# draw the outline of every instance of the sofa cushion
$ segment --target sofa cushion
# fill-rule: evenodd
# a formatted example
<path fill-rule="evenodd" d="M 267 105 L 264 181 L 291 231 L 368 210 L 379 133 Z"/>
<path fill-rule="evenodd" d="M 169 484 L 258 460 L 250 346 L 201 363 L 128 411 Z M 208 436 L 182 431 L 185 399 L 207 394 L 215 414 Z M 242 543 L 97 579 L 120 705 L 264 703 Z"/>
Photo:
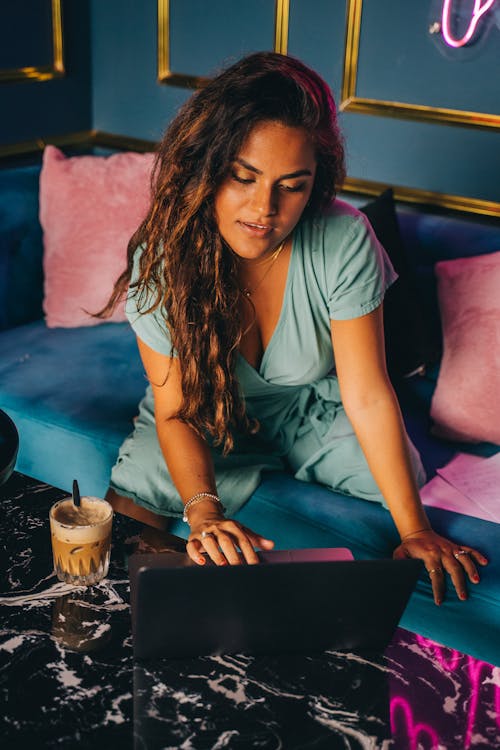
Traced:
<path fill-rule="evenodd" d="M 47 325 L 51 327 L 90 326 L 102 322 L 87 313 L 99 311 L 108 300 L 116 280 L 125 268 L 128 241 L 146 214 L 150 193 L 149 189 L 153 158 L 153 154 L 121 153 L 107 157 L 97 156 L 80 156 L 68 158 L 57 148 L 49 146 L 45 149 L 40 180 L 40 219 L 43 229 L 45 286 L 43 302 Z M 109 320 L 114 321 L 125 321 L 124 306 L 122 302 Z"/>
<path fill-rule="evenodd" d="M 17 470 L 68 490 L 74 478 L 79 480 L 82 493 L 103 496 L 107 489 L 110 471 L 122 442 L 131 430 L 138 403 L 144 392 L 146 383 L 133 332 L 127 324 L 105 324 L 97 327 L 72 329 L 48 329 L 42 320 L 1 333 L 0 405 L 15 422 L 21 437 Z"/>
<path fill-rule="evenodd" d="M 444 350 L 436 389 L 432 398 L 431 416 L 434 421 L 433 431 L 440 436 L 463 441 L 500 443 L 500 252 L 489 254 L 440 262 L 436 266 L 439 299 L 444 337 Z"/>
<path fill-rule="evenodd" d="M 407 431 L 414 443 L 419 449 L 428 480 L 436 474 L 436 470 L 446 465 L 458 451 L 469 453 L 486 458 L 496 454 L 499 450 L 499 446 L 488 442 L 472 443 L 464 441 L 459 443 L 433 434 L 431 430 L 432 425 L 429 413 L 432 398 L 436 385 L 440 367 L 436 365 L 427 369 L 425 376 L 417 376 L 399 381 L 396 386 L 396 391 L 403 415 Z"/>
<path fill-rule="evenodd" d="M 500 249 L 500 227 L 496 219 L 473 216 L 464 218 L 453 215 L 448 216 L 398 205 L 398 219 L 406 251 L 411 264 L 421 310 L 426 322 L 426 329 L 432 336 L 432 344 L 437 351 L 441 352 L 441 329 L 436 280 L 434 269 L 436 263 L 443 260 L 466 257 L 495 252 Z"/>

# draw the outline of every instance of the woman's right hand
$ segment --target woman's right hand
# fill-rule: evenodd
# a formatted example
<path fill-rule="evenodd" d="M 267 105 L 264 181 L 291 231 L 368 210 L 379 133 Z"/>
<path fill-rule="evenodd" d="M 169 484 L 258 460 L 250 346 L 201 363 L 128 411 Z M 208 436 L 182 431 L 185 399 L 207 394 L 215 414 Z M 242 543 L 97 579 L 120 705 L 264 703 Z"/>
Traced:
<path fill-rule="evenodd" d="M 225 518 L 221 512 L 212 503 L 208 503 L 209 507 L 199 508 L 206 503 L 200 503 L 192 508 L 189 514 L 189 521 L 191 529 L 186 549 L 189 556 L 194 562 L 200 565 L 205 565 L 207 554 L 216 565 L 238 565 L 244 562 L 248 564 L 257 564 L 259 560 L 254 548 L 269 550 L 274 547 L 274 542 L 261 536 L 237 521 Z"/>

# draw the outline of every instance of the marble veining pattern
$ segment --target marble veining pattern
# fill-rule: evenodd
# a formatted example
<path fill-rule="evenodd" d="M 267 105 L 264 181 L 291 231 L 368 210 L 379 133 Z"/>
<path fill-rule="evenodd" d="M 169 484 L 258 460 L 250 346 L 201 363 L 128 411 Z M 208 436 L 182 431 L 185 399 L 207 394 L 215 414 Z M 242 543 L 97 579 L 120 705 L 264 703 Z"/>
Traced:
<path fill-rule="evenodd" d="M 0 537 L 0 745 L 3 750 L 29 748 L 112 748 L 207 750 L 250 748 L 270 750 L 462 750 L 500 747 L 500 669 L 399 629 L 385 653 L 349 653 L 332 651 L 307 655 L 250 656 L 240 654 L 147 663 L 133 662 L 126 556 L 141 527 L 123 516 L 115 518 L 111 567 L 108 579 L 91 589 L 75 588 L 57 581 L 52 571 L 47 509 L 65 493 L 16 474 L 0 491 L 2 519 Z"/>

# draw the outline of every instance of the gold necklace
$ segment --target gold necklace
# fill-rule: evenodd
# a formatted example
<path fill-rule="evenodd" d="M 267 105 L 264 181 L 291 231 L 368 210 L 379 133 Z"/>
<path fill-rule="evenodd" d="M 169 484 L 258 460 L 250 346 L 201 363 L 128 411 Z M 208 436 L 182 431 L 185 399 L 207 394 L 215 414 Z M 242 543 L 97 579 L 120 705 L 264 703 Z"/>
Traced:
<path fill-rule="evenodd" d="M 262 284 L 265 279 L 274 265 L 278 258 L 284 248 L 287 238 L 285 238 L 272 253 L 267 260 L 269 264 L 263 275 L 256 285 L 253 289 L 246 287 L 240 290 L 245 297 L 250 298 Z"/>

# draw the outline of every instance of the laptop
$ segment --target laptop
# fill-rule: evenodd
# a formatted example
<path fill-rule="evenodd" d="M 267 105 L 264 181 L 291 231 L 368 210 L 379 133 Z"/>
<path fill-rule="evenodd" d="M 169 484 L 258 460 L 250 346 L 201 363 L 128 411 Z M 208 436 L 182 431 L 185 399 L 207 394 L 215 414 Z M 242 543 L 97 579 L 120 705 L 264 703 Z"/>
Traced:
<path fill-rule="evenodd" d="M 258 552 L 260 565 L 216 566 L 207 559 L 207 565 L 199 567 L 183 552 L 132 554 L 129 558 L 133 644 L 135 659 L 180 658 L 229 653 L 265 654 L 361 649 L 382 650 L 390 641 L 421 571 L 421 562 L 416 560 L 354 560 L 349 550 L 341 548 Z"/>

